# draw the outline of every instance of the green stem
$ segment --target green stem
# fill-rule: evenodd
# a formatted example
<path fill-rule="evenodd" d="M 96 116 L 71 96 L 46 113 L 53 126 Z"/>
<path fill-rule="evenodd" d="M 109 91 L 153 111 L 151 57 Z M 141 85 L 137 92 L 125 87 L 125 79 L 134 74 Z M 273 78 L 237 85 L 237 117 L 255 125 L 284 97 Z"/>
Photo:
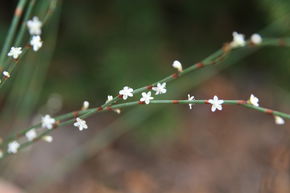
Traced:
<path fill-rule="evenodd" d="M 25 33 L 26 25 L 26 19 L 27 21 L 32 11 L 33 7 L 35 3 L 35 0 L 31 0 L 27 11 L 25 15 L 24 22 L 21 27 L 20 32 L 17 38 L 16 43 L 17 45 L 21 43 L 22 40 Z M 13 61 L 10 65 L 8 70 L 7 71 L 11 74 L 17 63 L 19 63 L 23 57 L 27 54 L 27 52 L 30 47 L 31 46 L 26 46 L 25 48 L 24 46 L 24 51 L 16 61 L 14 60 L 11 61 Z M 43 25 L 48 21 L 56 7 L 56 1 L 51 1 L 47 12 L 45 16 L 44 15 L 45 22 L 43 22 Z M 0 63 L 0 73 L 2 68 L 3 71 L 3 67 L 4 69 L 6 63 L 8 63 L 11 59 L 8 58 L 7 62 L 4 62 Z M 6 81 L 5 82 L 3 75 L 0 79 L 1 80 L 0 84 L 0 88 L 3 86 Z M 1 55 L 0 57 L 0 62 L 1 60 Z M 3 51 L 1 54 L 3 55 Z M 10 36 L 10 34 L 7 35 Z"/>
<path fill-rule="evenodd" d="M 8 32 L 8 34 L 1 52 L 0 59 L 0 67 L 3 68 L 4 64 L 4 58 L 7 54 L 9 49 L 11 46 L 13 39 L 15 35 L 16 31 L 18 25 L 23 12 L 24 7 L 27 1 L 28 0 L 19 0 L 18 4 L 16 8 L 12 22 L 10 28 Z"/>
<path fill-rule="evenodd" d="M 157 83 L 162 83 L 166 82 L 167 83 L 175 79 L 185 75 L 193 71 L 206 66 L 213 65 L 217 64 L 222 62 L 227 55 L 232 51 L 236 50 L 237 49 L 233 49 L 226 51 L 225 52 L 223 48 L 218 50 L 200 62 L 193 65 L 187 68 L 181 72 L 170 75 L 158 81 L 151 84 L 151 85 L 139 88 L 134 90 L 132 94 L 136 94 L 142 92 L 146 90 L 150 90 L 151 87 L 157 85 Z M 277 38 L 264 38 L 262 43 L 259 45 L 254 46 L 250 43 L 248 42 L 247 46 L 242 48 L 242 49 L 254 47 L 273 46 L 290 46 L 290 38 L 283 38 L 285 39 Z M 117 96 L 113 98 L 113 100 L 108 103 L 102 104 L 102 108 L 109 106 L 114 103 L 118 102 L 120 100 L 120 96 Z"/>
<path fill-rule="evenodd" d="M 17 46 L 21 46 L 19 45 L 23 42 L 21 42 L 23 39 L 26 29 L 26 24 L 30 17 L 35 4 L 36 0 L 31 0 L 25 13 L 19 33 L 18 32 L 18 37 L 16 38 L 15 45 Z"/>
<path fill-rule="evenodd" d="M 84 119 L 98 112 L 111 111 L 109 110 L 119 109 L 139 105 L 147 105 L 139 101 L 133 101 L 135 102 L 131 102 L 113 105 L 111 107 L 104 109 L 96 108 L 92 108 L 90 109 L 77 112 L 72 112 L 61 117 L 64 118 L 79 117 L 83 119 Z M 244 107 L 275 116 L 279 116 L 286 119 L 290 119 L 290 114 L 285 113 L 277 111 L 276 111 L 266 108 L 254 106 L 248 103 L 247 101 L 243 100 L 224 100 L 223 106 L 224 105 L 240 105 Z M 153 100 L 149 102 L 151 103 L 149 104 L 207 104 L 212 105 L 207 101 L 209 100 Z M 21 144 L 21 147 L 18 149 L 23 149 L 23 148 L 28 146 L 41 139 L 52 131 L 61 126 L 65 126 L 71 124 L 75 121 L 75 118 L 72 118 L 63 122 L 59 122 L 53 129 L 45 131 L 32 141 L 27 141 Z M 37 124 L 31 128 L 39 128 L 41 124 Z M 5 152 L 3 158 L 9 153 Z M 3 147 L 7 146 L 7 142 L 6 145 L 2 146 Z M 22 133 L 25 134 L 25 132 Z M 60 120 L 59 118 L 58 121 Z"/>
<path fill-rule="evenodd" d="M 83 111 L 78 111 L 69 113 L 59 116 L 55 118 L 59 123 L 55 127 L 64 126 L 73 123 L 75 117 L 86 118 L 97 112 L 107 111 L 114 109 L 123 108 L 136 105 L 140 103 L 139 101 L 132 102 L 119 104 L 115 104 L 123 97 L 119 95 L 109 102 L 104 104 L 98 108 L 90 109 Z M 157 83 L 169 82 L 186 74 L 193 71 L 203 67 L 216 64 L 222 62 L 227 55 L 234 49 L 226 50 L 224 46 L 223 48 L 217 51 L 211 55 L 200 62 L 193 65 L 187 68 L 183 72 L 178 72 L 167 77 L 148 86 L 142 87 L 134 90 L 133 93 L 136 94 L 146 90 L 151 90 L 153 86 L 157 85 Z M 275 115 L 280 116 L 287 119 L 290 119 L 290 115 L 285 113 L 270 110 L 265 108 L 257 107 L 248 104 L 244 101 L 238 100 L 225 100 L 225 104 L 239 104 L 244 106 L 258 111 Z M 264 39 L 263 43 L 259 45 L 260 47 L 265 46 L 290 46 L 290 38 L 281 39 L 273 38 L 272 39 L 268 38 L 269 39 Z M 178 102 L 170 100 L 154 100 L 150 102 L 153 104 L 160 104 L 158 103 L 166 104 L 170 103 L 179 104 L 202 104 L 207 103 L 207 100 L 196 100 L 192 101 L 184 100 L 179 100 Z M 39 128 L 42 124 L 39 124 L 23 130 L 16 134 L 12 135 L 12 137 L 8 137 L 5 141 L 2 146 L 6 146 L 9 141 L 20 138 L 25 135 L 26 132 L 34 128 Z M 45 135 L 52 131 L 54 129 L 45 131 Z M 254 47 L 249 42 L 246 47 Z M 40 140 L 40 135 L 39 137 L 34 140 Z M 34 142 L 25 142 L 30 144 Z M 68 121 L 60 122 L 64 120 Z"/>
<path fill-rule="evenodd" d="M 142 92 L 146 90 L 151 90 L 153 85 L 154 86 L 158 84 L 157 83 L 169 82 L 187 74 L 193 71 L 201 68 L 206 66 L 213 65 L 219 63 L 223 60 L 225 56 L 229 54 L 231 50 L 225 52 L 224 49 L 219 49 L 219 50 L 215 52 L 200 62 L 189 67 L 183 70 L 182 72 L 173 74 L 173 75 L 168 76 L 148 86 L 142 87 L 134 90 L 133 93 L 136 94 Z M 277 38 L 264 38 L 263 43 L 260 44 L 256 46 L 254 46 L 249 43 L 248 43 L 246 48 L 255 47 L 260 46 L 258 47 L 269 46 L 290 46 L 290 38 L 283 38 L 285 39 Z M 32 129 L 40 126 L 40 124 L 33 126 L 23 130 L 16 134 L 13 134 L 5 140 L 5 142 L 9 141 L 15 138 L 18 138 L 24 135 L 28 131 Z M 106 103 L 99 107 L 97 108 L 100 109 L 104 109 L 116 103 L 120 100 L 121 96 L 116 96 L 110 102 Z M 68 114 L 61 115 L 55 118 L 58 121 L 62 121 L 66 119 L 70 119 L 76 115 L 73 113 L 66 113 Z M 89 116 L 95 112 L 93 111 L 88 110 L 86 111 L 81 111 L 77 112 L 79 116 L 80 116 L 84 117 Z M 1 83 L 0 86 L 2 85 Z"/>

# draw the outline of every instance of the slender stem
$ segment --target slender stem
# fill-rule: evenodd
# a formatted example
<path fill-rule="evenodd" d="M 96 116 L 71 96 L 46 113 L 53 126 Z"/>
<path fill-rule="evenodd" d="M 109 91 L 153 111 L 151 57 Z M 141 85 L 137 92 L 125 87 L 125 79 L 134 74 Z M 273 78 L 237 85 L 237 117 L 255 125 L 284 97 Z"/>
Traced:
<path fill-rule="evenodd" d="M 14 15 L 10 28 L 8 32 L 8 34 L 1 52 L 0 59 L 0 68 L 3 68 L 4 64 L 4 58 L 8 52 L 9 47 L 11 47 L 12 42 L 15 35 L 16 31 L 18 25 L 23 12 L 23 9 L 27 1 L 28 0 L 19 0 L 18 4 L 14 13 Z"/>
<path fill-rule="evenodd" d="M 235 49 L 226 50 L 226 45 L 221 49 L 220 49 L 209 56 L 200 62 L 193 65 L 185 69 L 181 72 L 177 72 L 162 79 L 150 85 L 139 88 L 134 90 L 133 93 L 136 94 L 142 92 L 146 90 L 151 90 L 153 86 L 157 85 L 157 83 L 169 82 L 174 80 L 182 76 L 191 72 L 199 69 L 203 67 L 212 65 L 217 64 L 223 61 L 226 56 L 233 50 L 234 51 Z M 249 41 L 246 47 L 247 48 L 255 47 L 260 46 L 258 47 L 269 46 L 290 46 L 290 38 L 264 38 L 262 43 L 256 46 L 253 46 Z M 68 119 L 78 116 L 85 117 L 89 116 L 94 113 L 94 110 L 88 110 L 86 111 L 78 111 L 61 115 L 55 118 L 58 122 Z M 24 135 L 28 131 L 34 128 L 40 127 L 40 124 L 33 126 L 23 130 L 6 138 L 4 145 L 9 141 L 13 139 L 18 138 Z M 115 97 L 110 102 L 106 103 L 105 103 L 101 106 L 97 108 L 97 111 L 102 111 L 103 109 L 110 108 L 111 104 L 116 104 L 122 97 L 123 96 L 119 95 Z M 1 86 L 3 84 L 0 84 L 0 88 Z"/>
<path fill-rule="evenodd" d="M 153 86 L 156 86 L 158 82 L 159 83 L 169 82 L 180 77 L 193 71 L 204 67 L 207 66 L 214 65 L 222 62 L 228 54 L 232 51 L 237 50 L 235 49 L 227 49 L 228 45 L 226 44 L 223 48 L 218 50 L 200 62 L 197 63 L 187 68 L 181 72 L 177 72 L 147 86 L 142 87 L 137 89 L 135 89 L 133 93 L 136 94 L 142 92 L 146 90 L 151 90 Z M 258 45 L 252 45 L 251 42 L 248 42 L 247 46 L 242 48 L 242 49 L 254 47 L 275 46 L 290 46 L 290 38 L 283 38 L 285 39 L 277 38 L 264 38 L 262 43 Z M 114 96 L 113 100 L 108 103 L 103 104 L 101 107 L 104 108 L 111 105 L 112 104 L 118 102 L 122 97 L 119 95 L 115 97 Z"/>
<path fill-rule="evenodd" d="M 177 72 L 158 81 L 150 85 L 136 89 L 132 93 L 136 94 L 146 90 L 151 90 L 153 86 L 157 85 L 159 83 L 169 82 L 178 78 L 188 73 L 206 66 L 217 64 L 223 61 L 224 59 L 231 51 L 237 49 L 228 49 L 227 43 L 225 46 L 200 62 L 193 65 L 187 68 L 181 72 Z M 109 102 L 105 103 L 101 106 L 93 109 L 89 109 L 84 111 L 77 111 L 69 113 L 56 117 L 57 123 L 54 129 L 46 131 L 43 135 L 45 135 L 49 133 L 56 128 L 60 126 L 64 126 L 70 124 L 74 122 L 74 118 L 78 117 L 82 118 L 86 118 L 97 112 L 112 110 L 114 109 L 127 107 L 139 104 L 141 103 L 138 101 L 132 102 L 119 104 L 115 104 L 123 97 L 119 95 Z M 257 107 L 248 104 L 244 101 L 238 100 L 226 100 L 224 104 L 239 104 L 244 106 L 250 108 L 263 112 L 271 114 L 276 115 L 289 119 L 290 115 L 276 111 L 270 110 L 265 108 Z M 277 38 L 264 38 L 263 43 L 257 46 L 290 46 L 290 38 L 283 38 L 285 39 Z M 150 103 L 155 104 L 163 103 L 186 104 L 190 103 L 195 104 L 202 104 L 207 103 L 207 100 L 195 100 L 194 102 L 185 100 L 154 100 Z M 42 125 L 38 124 L 23 130 L 16 134 L 12 135 L 12 137 L 8 137 L 2 145 L 5 147 L 9 141 L 18 139 L 24 136 L 26 132 L 34 128 L 38 128 Z M 41 139 L 42 134 L 32 142 L 27 142 L 21 145 L 25 146 L 26 143 L 30 144 L 37 140 Z M 246 47 L 254 47 L 249 41 Z"/>
<path fill-rule="evenodd" d="M 22 43 L 21 42 L 23 39 L 26 29 L 26 23 L 29 19 L 30 17 L 35 4 L 36 0 L 31 0 L 29 3 L 28 7 L 26 11 L 22 22 L 21 27 L 15 42 L 15 45 L 18 46 Z"/>
<path fill-rule="evenodd" d="M 16 42 L 17 45 L 20 44 L 23 38 L 25 32 L 26 26 L 26 22 L 31 14 L 33 8 L 35 4 L 35 0 L 31 0 L 23 22 L 18 36 Z M 24 49 L 23 53 L 19 56 L 21 57 L 16 60 L 12 60 L 8 58 L 7 62 L 2 62 L 0 65 L 0 72 L 2 71 L 5 66 L 5 64 L 9 62 L 10 61 L 12 61 L 10 65 L 9 64 L 9 68 L 7 71 L 11 74 L 17 63 L 19 63 L 24 56 L 28 53 L 28 49 L 31 48 L 30 45 L 27 45 Z M 45 19 L 45 22 L 43 22 L 43 25 L 48 22 L 49 18 L 51 17 L 52 13 L 55 9 L 57 4 L 56 1 L 51 1 L 51 2 L 48 9 L 46 14 L 43 19 Z M 5 77 L 2 76 L 0 79 L 0 88 L 3 86 L 6 81 Z M 3 54 L 3 53 L 4 52 L 0 53 Z M 10 35 L 9 33 L 8 35 Z"/>
<path fill-rule="evenodd" d="M 40 134 L 39 136 L 32 141 L 26 141 L 22 143 L 19 149 L 22 149 L 28 146 L 41 139 L 52 131 L 61 126 L 69 125 L 70 124 L 74 122 L 76 117 L 80 117 L 80 118 L 84 119 L 98 112 L 110 111 L 116 109 L 120 109 L 133 106 L 140 105 L 147 105 L 143 103 L 145 102 L 135 101 L 134 102 L 130 102 L 119 104 L 113 105 L 110 107 L 104 109 L 100 109 L 100 107 L 90 109 L 77 112 L 72 112 L 68 114 L 65 114 L 68 116 L 64 116 L 61 118 L 67 117 L 71 117 L 71 116 L 75 117 L 60 123 L 60 119 L 58 119 L 58 123 L 55 126 L 55 127 L 50 130 L 46 130 Z M 275 116 L 279 116 L 286 119 L 290 119 L 290 114 L 285 113 L 262 107 L 258 107 L 248 103 L 247 101 L 243 100 L 224 100 L 223 106 L 224 105 L 240 105 L 246 108 L 252 109 L 260 112 Z M 153 100 L 149 102 L 152 104 L 207 104 L 211 105 L 208 100 Z M 31 128 L 39 128 L 41 124 L 37 124 Z M 9 153 L 5 152 L 3 158 Z M 7 142 L 6 144 L 1 147 L 6 146 L 7 146 Z"/>

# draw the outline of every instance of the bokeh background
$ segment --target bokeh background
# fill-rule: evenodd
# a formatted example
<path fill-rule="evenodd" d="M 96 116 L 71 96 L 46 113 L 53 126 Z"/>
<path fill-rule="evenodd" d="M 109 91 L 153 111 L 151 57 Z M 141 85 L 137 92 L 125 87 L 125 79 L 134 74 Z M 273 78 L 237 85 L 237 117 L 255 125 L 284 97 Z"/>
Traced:
<path fill-rule="evenodd" d="M 282 126 L 275 125 L 272 117 L 235 106 L 226 106 L 222 112 L 212 113 L 207 105 L 195 105 L 191 111 L 187 105 L 150 105 L 123 110 L 121 116 L 111 112 L 95 115 L 87 120 L 90 129 L 80 132 L 72 126 L 62 128 L 52 133 L 54 139 L 53 143 L 38 142 L 23 152 L 9 158 L 2 162 L 0 173 L 3 184 L 9 183 L 25 192 L 35 192 L 54 193 L 62 192 L 105 193 L 181 192 L 204 193 L 258 193 L 265 192 L 286 193 L 290 192 L 289 160 L 289 122 Z M 83 100 L 88 100 L 92 106 L 97 106 L 105 102 L 107 95 L 116 95 L 121 88 L 126 85 L 135 88 L 150 84 L 174 72 L 171 66 L 172 60 L 179 59 L 185 68 L 203 59 L 231 40 L 233 30 L 243 33 L 248 37 L 257 31 L 266 37 L 288 37 L 290 33 L 289 13 L 290 1 L 276 0 L 240 0 L 236 1 L 224 0 L 215 1 L 209 0 L 145 0 L 85 1 L 71 0 L 59 2 L 54 14 L 43 30 L 44 47 L 36 54 L 31 52 L 18 67 L 15 73 L 0 94 L 1 116 L 1 135 L 5 136 L 12 131 L 23 129 L 40 120 L 41 115 L 48 113 L 54 116 L 81 108 Z M 167 94 L 157 97 L 161 99 L 185 99 L 189 93 L 199 99 L 207 99 L 215 95 L 225 99 L 247 99 L 252 92 L 261 99 L 261 105 L 290 113 L 289 91 L 290 73 L 289 47 L 268 47 L 261 49 L 241 49 L 235 52 L 222 64 L 200 70 L 169 84 Z M 17 1 L 2 0 L 0 10 L 0 42 L 4 41 Z M 42 15 L 41 7 L 50 1 L 39 1 L 34 15 Z"/>

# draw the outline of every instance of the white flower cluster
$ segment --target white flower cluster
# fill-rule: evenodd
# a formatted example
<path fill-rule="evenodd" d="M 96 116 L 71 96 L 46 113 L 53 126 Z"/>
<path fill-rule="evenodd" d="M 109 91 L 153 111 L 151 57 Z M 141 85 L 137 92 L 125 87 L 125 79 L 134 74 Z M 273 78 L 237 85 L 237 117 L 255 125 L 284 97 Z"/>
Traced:
<path fill-rule="evenodd" d="M 42 32 L 42 23 L 37 16 L 34 16 L 32 19 L 27 21 L 27 25 L 29 32 L 31 36 L 30 44 L 35 52 L 36 51 L 37 51 L 42 47 L 43 43 L 40 36 Z"/>
<path fill-rule="evenodd" d="M 36 16 L 32 19 L 27 21 L 27 25 L 29 32 L 32 37 L 31 38 L 30 44 L 32 47 L 34 51 L 38 51 L 42 46 L 43 42 L 42 42 L 40 37 L 41 33 L 42 22 Z M 16 59 L 20 58 L 19 57 L 22 53 L 22 47 L 11 47 L 10 52 L 9 50 L 8 56 L 11 57 L 16 60 Z"/>
<path fill-rule="evenodd" d="M 159 83 L 155 84 L 157 85 L 152 87 L 152 90 L 155 91 L 155 95 L 165 94 L 167 91 L 166 86 L 166 82 L 162 83 L 157 82 Z M 120 96 L 125 100 L 129 97 L 133 97 L 133 89 L 127 86 L 126 86 L 121 90 L 119 92 Z M 142 92 L 141 95 L 140 102 L 144 102 L 146 104 L 150 104 L 150 101 L 154 99 L 155 98 L 150 95 L 152 95 L 151 91 L 147 92 Z M 107 102 L 112 100 L 111 96 L 108 96 L 108 98 Z"/>
<path fill-rule="evenodd" d="M 43 43 L 40 36 L 42 31 L 41 29 L 42 27 L 42 22 L 38 19 L 39 18 L 35 16 L 30 20 L 28 20 L 26 24 L 27 24 L 28 29 L 31 36 L 30 45 L 31 45 L 33 50 L 36 51 L 37 51 L 42 47 Z M 10 50 L 7 55 L 7 56 L 12 58 L 15 60 L 19 59 L 20 55 L 23 53 L 22 47 L 18 47 L 12 46 L 10 49 Z M 9 72 L 5 71 L 4 70 L 3 74 L 5 78 L 9 78 L 10 76 Z"/>
<path fill-rule="evenodd" d="M 42 23 L 37 16 L 34 16 L 32 19 L 27 21 L 27 25 L 30 35 L 41 35 L 42 31 Z"/>
<path fill-rule="evenodd" d="M 233 38 L 232 43 L 231 41 L 230 45 L 232 48 L 243 47 L 246 45 L 245 35 L 237 32 L 233 32 L 232 34 Z M 254 34 L 252 34 L 251 37 L 250 41 L 255 45 L 261 44 L 262 43 L 262 39 L 261 35 L 260 35 L 256 33 Z"/>

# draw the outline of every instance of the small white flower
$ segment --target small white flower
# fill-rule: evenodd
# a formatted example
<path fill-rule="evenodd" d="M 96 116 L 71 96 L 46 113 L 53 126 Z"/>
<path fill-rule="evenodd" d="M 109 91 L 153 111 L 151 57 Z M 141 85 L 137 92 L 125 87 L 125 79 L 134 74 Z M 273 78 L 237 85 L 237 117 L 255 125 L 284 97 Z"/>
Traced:
<path fill-rule="evenodd" d="M 141 102 L 145 102 L 145 104 L 149 104 L 150 102 L 151 99 L 152 101 L 153 97 L 151 97 L 151 91 L 147 92 L 149 93 L 142 92 L 142 98 L 140 100 Z"/>
<path fill-rule="evenodd" d="M 258 102 L 259 104 L 259 99 L 252 94 L 251 93 L 250 100 L 249 98 L 248 103 L 258 107 L 259 106 Z"/>
<path fill-rule="evenodd" d="M 123 99 L 125 100 L 129 97 L 133 97 L 133 89 L 127 86 L 125 86 L 121 91 L 120 89 L 119 94 L 122 95 Z"/>
<path fill-rule="evenodd" d="M 14 59 L 18 59 L 19 56 L 22 52 L 22 48 L 20 47 L 11 47 L 10 52 L 9 50 L 8 56 L 13 58 Z"/>
<path fill-rule="evenodd" d="M 113 96 L 109 95 L 107 97 L 106 103 L 107 103 L 113 100 Z"/>
<path fill-rule="evenodd" d="M 38 36 L 32 36 L 32 38 L 30 42 L 30 45 L 34 48 L 32 49 L 36 52 L 37 51 L 42 47 L 43 43 L 41 40 L 40 36 L 36 35 Z"/>
<path fill-rule="evenodd" d="M 53 137 L 48 135 L 45 136 L 41 138 L 43 139 L 43 140 L 49 143 L 51 143 L 53 141 Z"/>
<path fill-rule="evenodd" d="M 84 130 L 82 129 L 87 129 L 88 127 L 85 120 L 83 120 L 77 117 L 76 119 L 76 123 L 75 121 L 74 126 L 79 128 L 80 131 Z"/>
<path fill-rule="evenodd" d="M 17 141 L 13 141 L 8 144 L 8 148 L 7 152 L 9 153 L 13 153 L 13 154 L 17 153 L 18 149 L 19 149 L 20 145 Z"/>
<path fill-rule="evenodd" d="M 2 73 L 4 77 L 9 78 L 10 78 L 10 73 L 6 71 L 2 71 L 4 72 Z"/>
<path fill-rule="evenodd" d="M 25 135 L 28 140 L 28 141 L 32 141 L 37 137 L 37 133 L 36 133 L 35 129 L 32 129 L 28 131 L 25 133 Z"/>
<path fill-rule="evenodd" d="M 208 100 L 209 103 L 212 104 L 211 111 L 213 112 L 217 111 L 215 110 L 217 109 L 221 111 L 222 109 L 222 105 L 224 102 L 223 100 L 219 100 L 217 96 L 214 96 L 213 99 Z"/>
<path fill-rule="evenodd" d="M 83 104 L 82 108 L 80 109 L 84 110 L 87 110 L 89 107 L 89 102 L 88 101 L 84 101 Z"/>
<path fill-rule="evenodd" d="M 231 43 L 231 47 L 234 48 L 238 47 L 242 47 L 246 45 L 246 43 L 244 35 L 236 32 L 234 32 L 232 33 L 233 39 Z"/>
<path fill-rule="evenodd" d="M 119 114 L 121 113 L 121 109 L 114 109 L 112 110 L 118 114 Z"/>
<path fill-rule="evenodd" d="M 41 33 L 42 22 L 41 22 L 37 16 L 34 16 L 32 20 L 28 20 L 27 22 L 27 26 L 29 30 L 29 33 L 32 35 L 40 35 Z"/>
<path fill-rule="evenodd" d="M 157 86 L 152 88 L 152 91 L 153 89 L 156 93 L 154 94 L 158 95 L 161 94 L 165 94 L 167 91 L 166 87 L 166 83 L 164 82 L 165 83 L 160 84 L 162 83 L 157 83 Z"/>
<path fill-rule="evenodd" d="M 285 124 L 285 121 L 282 117 L 278 116 L 274 116 L 275 122 L 277 125 L 281 125 Z"/>
<path fill-rule="evenodd" d="M 52 129 L 54 124 L 56 123 L 54 122 L 56 122 L 54 118 L 50 118 L 52 117 L 49 115 L 44 115 L 46 116 L 42 117 L 42 126 L 43 128 Z"/>
<path fill-rule="evenodd" d="M 190 94 L 188 94 L 188 100 L 193 101 L 194 100 L 194 96 L 190 96 Z M 188 104 L 190 109 L 192 109 L 192 105 L 194 104 Z"/>
<path fill-rule="evenodd" d="M 262 38 L 261 35 L 257 34 L 253 34 L 251 37 L 251 42 L 255 44 L 260 44 L 262 42 Z"/>
<path fill-rule="evenodd" d="M 182 65 L 178 60 L 175 60 L 172 65 L 172 67 L 176 69 L 180 72 L 184 71 L 183 70 Z"/>

